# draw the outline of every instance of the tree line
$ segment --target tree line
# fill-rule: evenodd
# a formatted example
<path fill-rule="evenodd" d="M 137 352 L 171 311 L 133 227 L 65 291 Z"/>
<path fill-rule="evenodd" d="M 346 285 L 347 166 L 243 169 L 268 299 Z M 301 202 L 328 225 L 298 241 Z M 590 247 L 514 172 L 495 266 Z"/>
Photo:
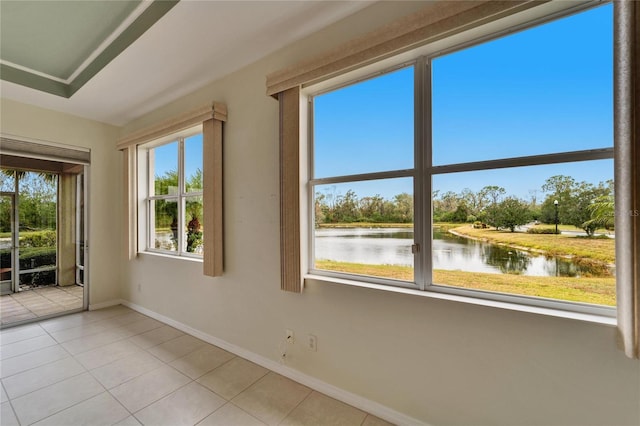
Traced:
<path fill-rule="evenodd" d="M 0 185 L 3 191 L 13 192 L 15 179 L 18 179 L 19 192 L 18 196 L 20 227 L 20 231 L 39 231 L 56 229 L 57 209 L 57 194 L 58 178 L 57 174 L 19 171 L 2 169 L 0 176 Z M 8 198 L 3 197 L 0 201 L 0 208 L 2 212 L 0 216 L 0 232 L 11 232 L 11 204 Z"/>
<path fill-rule="evenodd" d="M 385 199 L 379 195 L 359 198 L 354 190 L 349 190 L 343 195 L 332 196 L 328 194 L 316 193 L 315 200 L 315 219 L 316 225 L 327 223 L 353 223 L 357 222 L 380 223 L 413 223 L 413 195 L 406 193 L 397 194 L 390 200 Z"/>
<path fill-rule="evenodd" d="M 188 252 L 196 252 L 202 248 L 203 239 L 202 212 L 203 205 L 200 197 L 188 197 L 185 202 L 185 209 L 186 245 L 185 250 Z M 156 231 L 161 230 L 170 230 L 172 233 L 171 241 L 175 249 L 177 249 L 179 232 L 178 227 L 178 205 L 177 200 L 173 199 L 169 200 L 159 199 L 154 202 L 155 225 Z M 161 175 L 154 176 L 154 192 L 156 195 L 173 194 L 177 194 L 179 181 L 177 170 L 170 170 Z M 186 179 L 185 184 L 186 191 L 200 191 L 203 187 L 203 175 L 202 171 L 199 167 L 193 174 Z"/>
<path fill-rule="evenodd" d="M 477 191 L 466 188 L 459 192 L 449 191 L 445 192 L 435 191 L 432 196 L 433 214 L 433 222 L 475 223 L 481 226 L 489 226 L 514 231 L 519 226 L 535 221 L 550 224 L 556 223 L 556 213 L 558 224 L 572 225 L 583 230 L 591 236 L 598 227 L 613 228 L 613 181 L 609 180 L 595 184 L 577 181 L 570 176 L 556 175 L 547 179 L 539 190 L 531 190 L 527 200 L 507 194 L 506 188 L 495 185 L 488 185 Z M 335 196 L 316 192 L 315 201 L 315 225 L 331 223 L 413 223 L 413 195 L 406 193 L 401 193 L 388 200 L 379 195 L 359 198 L 352 189 L 345 194 Z M 541 202 L 537 194 L 541 194 Z"/>

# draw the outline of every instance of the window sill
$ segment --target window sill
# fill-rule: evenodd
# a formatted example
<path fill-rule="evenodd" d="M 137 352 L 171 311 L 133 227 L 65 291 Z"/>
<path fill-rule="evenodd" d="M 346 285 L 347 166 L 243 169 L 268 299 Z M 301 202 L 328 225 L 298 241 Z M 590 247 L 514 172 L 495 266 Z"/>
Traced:
<path fill-rule="evenodd" d="M 157 257 L 182 261 L 182 260 L 187 261 L 198 263 L 203 263 L 203 258 L 194 257 L 186 256 L 181 256 L 163 253 L 159 252 L 147 251 L 139 251 L 138 255 Z"/>
<path fill-rule="evenodd" d="M 495 308 L 517 311 L 534 314 L 575 320 L 612 326 L 617 326 L 617 320 L 615 316 L 610 316 L 570 311 L 501 301 L 451 294 L 435 291 L 424 291 L 406 288 L 389 286 L 358 281 L 312 274 L 308 274 L 304 276 L 305 284 L 309 281 L 322 283 L 346 285 L 388 292 L 443 300 L 462 303 L 466 303 Z"/>

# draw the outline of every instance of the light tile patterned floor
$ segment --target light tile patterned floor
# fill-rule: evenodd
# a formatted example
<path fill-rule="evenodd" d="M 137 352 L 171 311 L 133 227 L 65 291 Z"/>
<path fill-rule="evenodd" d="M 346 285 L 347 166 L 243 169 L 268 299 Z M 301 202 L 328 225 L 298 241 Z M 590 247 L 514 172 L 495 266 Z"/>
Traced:
<path fill-rule="evenodd" d="M 4 325 L 26 320 L 38 318 L 73 310 L 81 309 L 83 300 L 83 287 L 74 285 L 64 287 L 60 286 L 44 287 L 1 296 L 0 299 L 0 320 L 2 325 Z"/>
<path fill-rule="evenodd" d="M 197 425 L 201 426 L 214 425 L 352 425 L 381 426 L 390 424 L 369 414 L 312 390 L 300 384 L 123 306 L 117 306 L 101 310 L 78 313 L 0 331 L 1 425 L 16 425 Z"/>

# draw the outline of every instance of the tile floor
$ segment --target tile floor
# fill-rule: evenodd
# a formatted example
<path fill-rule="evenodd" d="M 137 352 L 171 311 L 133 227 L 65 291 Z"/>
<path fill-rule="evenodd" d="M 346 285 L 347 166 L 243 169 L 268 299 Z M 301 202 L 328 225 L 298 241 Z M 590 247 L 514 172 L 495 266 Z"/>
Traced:
<path fill-rule="evenodd" d="M 50 287 L 44 287 L 3 296 L 0 297 L 0 320 L 2 325 L 33 319 L 72 310 L 81 309 L 83 300 L 83 287 L 74 285 L 75 286 L 60 287 L 56 286 Z"/>
<path fill-rule="evenodd" d="M 120 305 L 111 308 L 74 314 L 2 330 L 0 334 L 1 424 L 6 425 L 172 425 L 353 425 L 389 425 L 385 421 L 308 388 L 291 380 L 155 320 Z"/>

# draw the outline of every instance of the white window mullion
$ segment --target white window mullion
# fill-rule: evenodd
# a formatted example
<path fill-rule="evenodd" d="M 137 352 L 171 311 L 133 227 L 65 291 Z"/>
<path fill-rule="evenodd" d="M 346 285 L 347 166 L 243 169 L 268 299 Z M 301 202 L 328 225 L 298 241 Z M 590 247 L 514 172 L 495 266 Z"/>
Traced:
<path fill-rule="evenodd" d="M 430 263 L 431 253 L 431 214 L 430 197 L 431 187 L 430 180 L 426 180 L 424 170 L 430 159 L 426 157 L 430 152 L 429 138 L 430 130 L 430 111 L 428 107 L 430 79 L 425 57 L 420 57 L 415 64 L 414 85 L 415 107 L 414 115 L 415 119 L 415 166 L 414 191 L 414 240 L 419 249 L 414 258 L 414 274 L 416 284 L 420 290 L 424 290 L 431 282 L 431 267 Z"/>
<path fill-rule="evenodd" d="M 178 200 L 178 204 L 179 220 L 178 239 L 180 243 L 179 252 L 182 256 L 186 251 L 186 244 L 185 233 L 184 231 L 186 227 L 187 222 L 185 213 L 186 207 L 186 200 L 184 196 L 180 196 Z"/>
<path fill-rule="evenodd" d="M 315 177 L 315 170 L 314 165 L 315 161 L 314 154 L 314 97 L 309 95 L 308 99 L 307 120 L 307 136 L 308 144 L 307 148 L 308 152 L 308 162 L 307 166 L 309 170 L 308 195 L 308 210 L 310 213 L 310 221 L 307 227 L 308 240 L 307 251 L 307 263 L 308 267 L 306 271 L 301 271 L 305 273 L 309 272 L 315 268 L 315 224 L 316 220 L 315 211 L 315 185 L 311 182 Z"/>
<path fill-rule="evenodd" d="M 184 163 L 185 157 L 184 138 L 180 138 L 178 142 L 178 194 L 177 206 L 178 220 L 178 253 L 182 254 L 186 251 L 185 244 L 184 230 L 186 225 L 185 210 L 186 207 L 185 202 L 185 192 Z"/>
<path fill-rule="evenodd" d="M 433 134 L 432 129 L 433 125 L 432 116 L 432 73 L 431 60 L 427 59 L 424 65 L 423 84 L 423 95 L 424 115 L 423 113 L 424 144 L 422 176 L 424 196 L 423 206 L 425 213 L 423 220 L 425 231 L 424 237 L 425 249 L 423 252 L 425 289 L 431 287 L 433 283 L 433 181 L 432 177 L 433 167 Z"/>
<path fill-rule="evenodd" d="M 155 169 L 154 165 L 155 157 L 154 152 L 151 148 L 146 151 L 147 157 L 147 179 L 146 183 L 147 193 L 147 229 L 149 230 L 147 233 L 147 247 L 151 249 L 155 249 L 155 209 L 151 208 L 153 203 L 150 197 L 155 195 L 153 186 L 154 178 L 153 174 Z M 150 232 L 152 228 L 154 232 Z"/>

